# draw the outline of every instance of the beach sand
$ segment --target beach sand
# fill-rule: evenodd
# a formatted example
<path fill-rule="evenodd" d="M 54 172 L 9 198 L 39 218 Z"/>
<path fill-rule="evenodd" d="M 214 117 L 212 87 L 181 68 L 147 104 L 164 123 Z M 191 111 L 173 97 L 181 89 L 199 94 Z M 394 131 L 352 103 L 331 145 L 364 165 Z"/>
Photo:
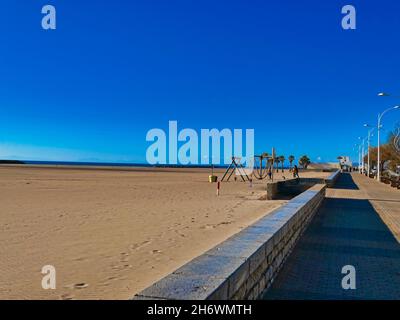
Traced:
<path fill-rule="evenodd" d="M 154 282 L 257 220 L 286 201 L 280 200 L 268 201 L 259 199 L 265 195 L 265 182 L 255 181 L 251 189 L 248 183 L 236 182 L 222 183 L 220 196 L 216 197 L 216 184 L 208 184 L 209 169 L 168 169 L 80 168 L 33 166 L 0 166 L 0 244 L 0 299 L 127 299 Z M 44 265 L 53 265 L 56 269 L 56 290 L 44 290 L 41 285 L 42 277 L 41 270 Z M 301 176 L 326 176 L 330 173 L 308 172 Z M 217 170 L 219 177 L 223 171 Z"/>

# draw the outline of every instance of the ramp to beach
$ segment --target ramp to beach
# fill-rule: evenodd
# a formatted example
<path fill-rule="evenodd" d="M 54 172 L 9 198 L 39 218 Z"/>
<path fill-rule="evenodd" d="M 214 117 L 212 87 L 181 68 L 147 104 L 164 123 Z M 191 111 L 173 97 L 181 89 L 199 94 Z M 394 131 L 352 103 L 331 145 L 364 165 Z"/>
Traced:
<path fill-rule="evenodd" d="M 325 199 L 305 232 L 298 242 L 271 286 L 263 296 L 264 299 L 400 299 L 400 191 L 356 173 L 345 173 L 341 175 L 333 188 L 327 189 Z M 342 288 L 342 279 L 347 274 L 342 274 L 342 268 L 347 265 L 355 266 L 356 273 L 356 289 L 350 289 L 346 290 Z"/>

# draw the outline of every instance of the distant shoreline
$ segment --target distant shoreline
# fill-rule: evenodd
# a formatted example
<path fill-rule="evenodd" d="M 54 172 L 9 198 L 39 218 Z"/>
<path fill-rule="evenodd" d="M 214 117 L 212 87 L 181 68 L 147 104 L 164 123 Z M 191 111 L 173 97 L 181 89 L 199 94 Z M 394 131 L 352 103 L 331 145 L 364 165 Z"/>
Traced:
<path fill-rule="evenodd" d="M 170 164 L 159 164 L 133 163 L 126 163 L 98 162 L 85 162 L 63 161 L 45 161 L 23 160 L 0 160 L 0 165 L 24 165 L 32 167 L 38 166 L 43 167 L 59 167 L 80 168 L 94 168 L 92 169 L 101 168 L 112 168 L 116 169 L 137 168 L 143 168 L 156 169 L 160 168 L 169 169 L 211 169 L 212 165 L 208 164 L 206 165 L 182 165 L 178 164 L 174 165 Z M 230 165 L 214 165 L 214 169 L 226 169 Z M 290 166 L 284 165 L 284 170 L 288 170 Z M 279 170 L 281 170 L 281 166 L 279 166 Z M 321 169 L 319 168 L 314 168 L 315 169 Z M 312 170 L 313 168 L 309 168 Z"/>
<path fill-rule="evenodd" d="M 157 168 L 211 168 L 213 165 L 180 165 L 162 164 L 158 164 L 134 163 L 122 163 L 100 162 L 84 162 L 62 161 L 44 161 L 22 160 L 0 160 L 0 164 L 7 164 L 30 165 L 57 166 L 67 166 L 104 167 L 134 167 Z M 229 165 L 214 165 L 214 168 L 227 168 Z"/>
<path fill-rule="evenodd" d="M 17 160 L 0 160 L 0 164 L 25 164 L 25 162 Z"/>

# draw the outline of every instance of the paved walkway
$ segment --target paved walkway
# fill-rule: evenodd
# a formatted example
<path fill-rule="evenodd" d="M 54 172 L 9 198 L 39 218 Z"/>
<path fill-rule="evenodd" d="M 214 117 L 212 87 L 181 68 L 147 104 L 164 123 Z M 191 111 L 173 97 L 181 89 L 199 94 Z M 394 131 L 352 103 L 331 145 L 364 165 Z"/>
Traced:
<path fill-rule="evenodd" d="M 335 187 L 327 190 L 327 198 L 290 256 L 270 289 L 264 297 L 266 299 L 400 299 L 400 191 L 356 173 L 346 174 L 341 175 Z M 356 290 L 346 290 L 342 289 L 341 283 L 344 276 L 341 272 L 344 265 L 353 265 L 356 270 Z"/>

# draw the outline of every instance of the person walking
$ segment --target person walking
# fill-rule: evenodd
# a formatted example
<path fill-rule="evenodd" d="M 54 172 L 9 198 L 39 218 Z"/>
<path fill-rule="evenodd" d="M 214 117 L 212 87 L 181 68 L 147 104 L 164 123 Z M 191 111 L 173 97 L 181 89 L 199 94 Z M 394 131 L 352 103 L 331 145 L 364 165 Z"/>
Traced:
<path fill-rule="evenodd" d="M 298 169 L 297 165 L 294 165 L 293 170 L 293 177 L 296 178 L 300 178 L 298 173 Z"/>
<path fill-rule="evenodd" d="M 271 168 L 270 166 L 268 170 L 268 175 L 270 181 L 272 178 L 272 173 Z"/>

